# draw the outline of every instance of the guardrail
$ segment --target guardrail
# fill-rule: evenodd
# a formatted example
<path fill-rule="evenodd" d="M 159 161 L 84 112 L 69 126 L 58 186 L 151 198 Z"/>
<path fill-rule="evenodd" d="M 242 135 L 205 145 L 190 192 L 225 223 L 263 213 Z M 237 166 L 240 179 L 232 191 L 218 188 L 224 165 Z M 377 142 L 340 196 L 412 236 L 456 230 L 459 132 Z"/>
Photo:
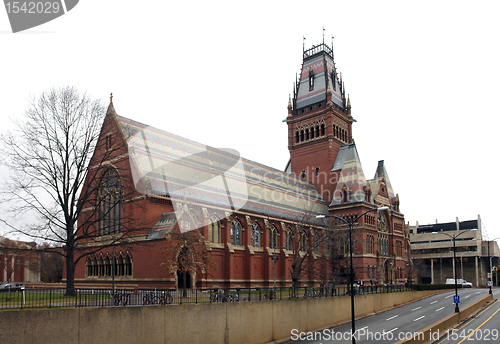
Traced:
<path fill-rule="evenodd" d="M 0 309 L 13 309 L 71 307 L 99 307 L 163 305 L 193 303 L 238 302 L 277 300 L 307 298 L 340 297 L 350 294 L 350 289 L 346 287 L 325 288 L 317 287 L 301 287 L 295 288 L 295 292 L 290 286 L 286 288 L 248 288 L 226 289 L 211 289 L 207 290 L 191 289 L 168 290 L 164 289 L 115 289 L 114 293 L 111 289 L 75 289 L 75 296 L 67 296 L 65 288 L 53 288 L 25 289 L 21 291 L 0 292 Z M 368 286 L 355 288 L 355 294 L 367 294 L 397 292 L 402 292 L 410 290 L 403 285 L 390 285 L 386 286 Z"/>

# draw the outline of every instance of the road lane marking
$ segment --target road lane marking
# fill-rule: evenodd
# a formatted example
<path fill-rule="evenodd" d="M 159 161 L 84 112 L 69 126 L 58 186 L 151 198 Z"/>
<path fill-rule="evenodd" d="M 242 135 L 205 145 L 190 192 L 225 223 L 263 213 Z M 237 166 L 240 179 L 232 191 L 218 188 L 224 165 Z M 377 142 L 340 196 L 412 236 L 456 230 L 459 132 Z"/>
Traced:
<path fill-rule="evenodd" d="M 436 312 L 441 310 L 445 308 L 446 307 L 442 307 L 438 309 L 437 308 Z"/>
<path fill-rule="evenodd" d="M 432 302 L 429 304 L 433 304 L 439 302 L 437 300 Z"/>
<path fill-rule="evenodd" d="M 425 318 L 425 316 L 422 316 L 418 318 L 413 320 L 414 322 L 419 320 L 423 318 Z"/>
<path fill-rule="evenodd" d="M 397 327 L 391 330 L 386 332 L 383 330 L 383 335 L 390 333 L 398 329 Z"/>
<path fill-rule="evenodd" d="M 455 296 L 454 295 L 453 293 L 452 295 L 446 296 L 445 299 L 451 297 Z"/>
<path fill-rule="evenodd" d="M 355 332 L 366 329 L 367 327 L 368 329 L 368 326 L 364 326 L 364 327 L 356 330 Z"/>
<path fill-rule="evenodd" d="M 481 327 L 487 322 L 495 315 L 500 311 L 500 308 L 499 308 L 487 319 L 473 331 L 468 335 L 463 340 L 456 344 L 461 344 L 463 342 L 469 337 L 473 334 Z"/>
<path fill-rule="evenodd" d="M 421 307 L 417 307 L 417 308 L 412 309 L 412 311 L 416 311 L 415 310 L 421 309 Z"/>
<path fill-rule="evenodd" d="M 468 295 L 464 297 L 464 299 L 470 297 L 472 295 Z"/>
<path fill-rule="evenodd" d="M 386 321 L 393 319 L 399 316 L 400 315 L 396 315 L 392 317 L 386 319 Z"/>

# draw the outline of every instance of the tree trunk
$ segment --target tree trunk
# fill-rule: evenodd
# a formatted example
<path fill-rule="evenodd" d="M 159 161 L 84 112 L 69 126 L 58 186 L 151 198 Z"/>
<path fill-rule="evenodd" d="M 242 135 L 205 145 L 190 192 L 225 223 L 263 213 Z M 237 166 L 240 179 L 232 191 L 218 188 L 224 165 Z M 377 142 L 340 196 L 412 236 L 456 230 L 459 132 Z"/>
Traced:
<path fill-rule="evenodd" d="M 75 286 L 74 281 L 75 270 L 74 255 L 74 251 L 73 247 L 67 249 L 66 254 L 66 291 L 65 295 L 68 296 L 76 296 Z"/>

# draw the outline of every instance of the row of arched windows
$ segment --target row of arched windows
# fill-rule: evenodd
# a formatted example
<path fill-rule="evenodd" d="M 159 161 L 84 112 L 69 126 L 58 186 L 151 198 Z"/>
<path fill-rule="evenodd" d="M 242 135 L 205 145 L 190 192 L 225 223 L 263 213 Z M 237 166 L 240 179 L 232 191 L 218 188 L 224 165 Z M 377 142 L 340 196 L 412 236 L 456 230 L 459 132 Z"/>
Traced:
<path fill-rule="evenodd" d="M 296 143 L 307 141 L 318 137 L 326 135 L 325 134 L 325 127 L 324 123 L 320 123 L 322 124 L 318 124 L 315 126 L 311 126 L 311 128 L 302 128 L 301 130 L 297 130 L 295 133 Z"/>
<path fill-rule="evenodd" d="M 334 137 L 338 139 L 343 142 L 348 142 L 348 132 L 340 127 L 336 125 L 334 125 L 333 128 Z"/>
<path fill-rule="evenodd" d="M 214 243 L 222 243 L 221 222 L 215 217 L 210 219 L 208 227 L 208 241 Z M 230 243 L 233 245 L 245 245 L 242 233 L 242 224 L 237 220 L 232 220 L 230 228 Z M 253 223 L 250 228 L 250 241 L 247 245 L 255 247 L 262 247 L 262 239 L 261 241 L 262 231 L 258 223 Z M 279 231 L 274 225 L 268 229 L 268 247 L 273 248 L 281 247 L 278 243 Z M 291 229 L 287 228 L 285 231 L 285 240 L 284 247 L 289 250 L 293 250 L 293 237 Z M 307 243 L 307 235 L 303 232 L 299 239 L 299 249 L 304 250 Z"/>
<path fill-rule="evenodd" d="M 91 257 L 87 258 L 86 263 L 86 277 L 109 277 L 113 276 L 113 261 L 112 256 L 106 255 L 104 258 L 103 256 L 97 257 Z M 131 257 L 128 253 L 123 256 L 121 254 L 115 257 L 114 275 L 117 277 L 122 276 L 132 276 L 132 261 Z"/>

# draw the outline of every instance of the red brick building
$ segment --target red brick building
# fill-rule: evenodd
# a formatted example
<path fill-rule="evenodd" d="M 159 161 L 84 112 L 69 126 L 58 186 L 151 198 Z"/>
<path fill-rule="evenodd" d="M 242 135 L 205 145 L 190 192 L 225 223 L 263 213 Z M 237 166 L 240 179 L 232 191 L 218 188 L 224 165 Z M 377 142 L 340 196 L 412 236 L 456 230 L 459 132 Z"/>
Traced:
<path fill-rule="evenodd" d="M 290 285 L 293 258 L 307 255 L 305 246 L 315 247 L 305 259 L 312 267 L 300 279 L 302 283 L 313 284 L 328 280 L 345 278 L 347 249 L 345 232 L 337 224 L 315 219 L 316 214 L 328 214 L 343 217 L 356 217 L 368 210 L 388 205 L 389 211 L 369 213 L 360 218 L 353 230 L 356 280 L 376 280 L 380 283 L 400 283 L 406 281 L 409 246 L 404 224 L 404 218 L 399 209 L 399 197 L 394 192 L 383 161 L 379 162 L 374 179 L 365 178 L 352 135 L 351 105 L 335 67 L 332 50 L 323 43 L 303 52 L 303 66 L 294 94 L 288 105 L 288 142 L 290 160 L 284 172 L 242 158 L 234 151 L 213 148 L 117 115 L 111 98 L 100 138 L 84 193 L 94 192 L 94 200 L 87 203 L 80 222 L 88 224 L 85 230 L 98 234 L 96 238 L 79 242 L 79 252 L 93 252 L 84 258 L 85 264 L 77 264 L 75 275 L 77 283 L 109 284 L 113 278 L 112 255 L 117 256 L 114 283 L 151 286 L 203 288 L 272 286 L 276 275 L 277 286 Z M 165 269 L 165 254 L 176 233 L 185 233 L 198 230 L 203 251 L 211 263 L 190 269 L 185 280 L 173 261 Z M 325 231 L 339 232 L 327 241 L 312 245 Z M 181 242 L 178 257 L 184 246 Z M 280 258 L 273 262 L 273 255 Z"/>

